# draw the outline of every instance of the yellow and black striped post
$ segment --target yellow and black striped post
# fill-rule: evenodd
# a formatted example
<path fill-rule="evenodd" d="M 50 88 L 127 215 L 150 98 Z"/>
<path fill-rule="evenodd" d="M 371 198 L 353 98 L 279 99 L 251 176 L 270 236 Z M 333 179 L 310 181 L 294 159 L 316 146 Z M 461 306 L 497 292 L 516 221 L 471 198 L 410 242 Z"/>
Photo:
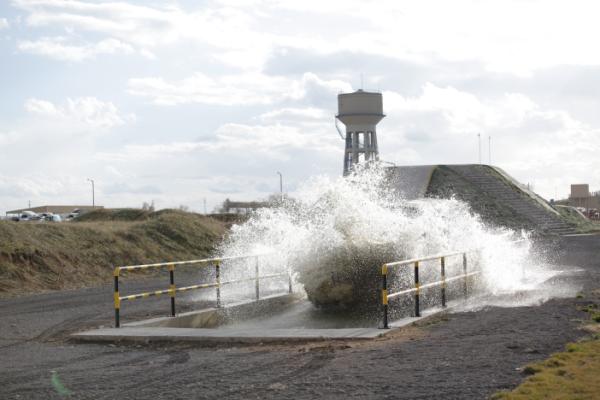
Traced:
<path fill-rule="evenodd" d="M 260 286 L 259 281 L 260 283 L 259 263 L 259 258 L 257 255 L 256 259 L 255 268 L 255 288 L 256 300 L 258 301 L 260 298 Z"/>
<path fill-rule="evenodd" d="M 171 306 L 171 314 L 173 317 L 176 315 L 175 302 L 176 288 L 174 278 L 174 270 L 175 266 L 172 264 L 168 266 L 170 281 L 170 285 L 169 290 Z"/>
<path fill-rule="evenodd" d="M 221 307 L 221 288 L 220 267 L 220 261 L 216 259 L 215 263 L 215 267 L 216 287 L 216 307 L 219 308 Z"/>
<path fill-rule="evenodd" d="M 118 328 L 120 327 L 120 305 L 119 282 L 119 273 L 120 271 L 118 267 L 116 267 L 113 274 L 114 276 L 114 298 L 115 320 L 115 327 Z"/>
<path fill-rule="evenodd" d="M 381 293 L 382 301 L 382 329 L 389 329 L 388 318 L 388 293 L 387 280 L 388 268 L 387 264 L 383 264 L 381 269 L 382 281 L 382 289 Z"/>
<path fill-rule="evenodd" d="M 414 268 L 415 290 L 415 317 L 420 317 L 420 292 L 419 271 L 419 263 L 417 260 L 414 264 Z"/>
<path fill-rule="evenodd" d="M 464 297 L 467 298 L 468 296 L 468 285 L 467 266 L 467 254 L 463 252 L 463 273 L 464 277 L 463 286 Z"/>
<path fill-rule="evenodd" d="M 446 287 L 445 266 L 445 257 L 441 257 L 441 281 L 442 279 L 441 288 L 441 295 L 442 307 L 446 307 Z"/>

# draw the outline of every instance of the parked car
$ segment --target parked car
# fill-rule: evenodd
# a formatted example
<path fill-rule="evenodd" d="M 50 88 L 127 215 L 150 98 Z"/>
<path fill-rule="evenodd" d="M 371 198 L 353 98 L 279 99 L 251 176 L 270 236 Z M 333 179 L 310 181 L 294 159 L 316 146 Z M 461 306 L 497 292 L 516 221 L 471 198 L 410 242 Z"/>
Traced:
<path fill-rule="evenodd" d="M 30 211 L 23 211 L 19 217 L 19 221 L 26 221 L 39 220 L 40 218 L 40 216 L 34 212 Z"/>
<path fill-rule="evenodd" d="M 81 210 L 79 209 L 74 209 L 66 218 L 67 220 L 71 220 L 76 218 L 81 214 Z"/>

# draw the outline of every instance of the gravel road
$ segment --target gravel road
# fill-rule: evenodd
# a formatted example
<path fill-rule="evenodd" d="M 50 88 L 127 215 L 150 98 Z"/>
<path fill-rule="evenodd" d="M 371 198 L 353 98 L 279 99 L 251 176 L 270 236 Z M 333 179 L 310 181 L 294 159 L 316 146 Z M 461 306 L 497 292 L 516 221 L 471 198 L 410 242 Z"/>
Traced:
<path fill-rule="evenodd" d="M 80 399 L 163 399 L 255 399 L 271 398 L 292 399 L 339 398 L 482 399 L 499 390 L 515 387 L 525 376 L 518 370 L 527 363 L 545 358 L 551 353 L 562 349 L 565 343 L 585 335 L 578 327 L 587 315 L 576 308 L 588 303 L 591 297 L 552 299 L 538 306 L 510 307 L 486 307 L 476 311 L 447 314 L 376 341 L 240 346 L 235 347 L 186 345 L 118 345 L 73 343 L 68 340 L 69 333 L 87 328 L 112 325 L 111 286 L 96 288 L 52 293 L 0 300 L 0 399 L 56 399 L 66 397 Z M 568 278 L 572 285 L 580 285 L 587 291 L 600 287 L 600 236 L 580 236 L 561 239 L 560 264 L 584 269 Z M 125 318 L 142 317 L 148 307 L 163 313 L 169 310 L 166 298 L 151 301 L 128 303 Z M 153 279 L 134 283 L 132 289 L 156 288 Z"/>

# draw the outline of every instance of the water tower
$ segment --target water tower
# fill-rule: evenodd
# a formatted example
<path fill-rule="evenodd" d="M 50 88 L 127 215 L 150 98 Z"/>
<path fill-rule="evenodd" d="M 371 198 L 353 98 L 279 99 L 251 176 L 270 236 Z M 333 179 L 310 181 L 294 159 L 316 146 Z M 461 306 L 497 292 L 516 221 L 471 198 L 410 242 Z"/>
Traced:
<path fill-rule="evenodd" d="M 379 160 L 378 148 L 376 130 L 376 126 L 384 117 L 382 103 L 382 94 L 375 92 L 369 92 L 361 90 L 352 93 L 338 94 L 338 114 L 336 118 L 343 122 L 346 128 L 343 174 L 347 175 L 357 163 Z M 340 134 L 344 140 L 344 137 L 340 131 Z"/>

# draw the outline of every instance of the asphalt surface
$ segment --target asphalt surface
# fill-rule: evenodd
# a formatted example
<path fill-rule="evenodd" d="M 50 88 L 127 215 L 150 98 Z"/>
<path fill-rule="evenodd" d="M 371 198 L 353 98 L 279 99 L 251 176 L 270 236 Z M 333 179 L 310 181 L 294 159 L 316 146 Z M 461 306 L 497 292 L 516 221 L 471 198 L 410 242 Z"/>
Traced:
<path fill-rule="evenodd" d="M 514 388 L 524 377 L 521 367 L 530 362 L 543 359 L 553 352 L 562 350 L 565 343 L 582 337 L 581 321 L 588 316 L 577 308 L 594 300 L 588 292 L 600 287 L 600 236 L 581 236 L 561 239 L 558 264 L 582 268 L 568 278 L 570 285 L 580 286 L 585 296 L 552 299 L 541 304 L 518 307 L 485 307 L 476 311 L 449 314 L 375 341 L 240 346 L 158 345 L 119 345 L 74 343 L 68 339 L 68 333 L 112 324 L 112 290 L 110 286 L 0 300 L 0 399 L 112 399 L 116 398 L 139 399 L 254 399 L 273 398 L 290 399 L 339 398 L 482 399 L 499 390 Z M 163 315 L 169 311 L 168 298 L 124 304 L 123 319 L 134 319 L 146 316 L 146 309 L 155 309 L 154 315 Z M 132 291 L 156 288 L 156 282 L 151 279 L 130 285 Z"/>

